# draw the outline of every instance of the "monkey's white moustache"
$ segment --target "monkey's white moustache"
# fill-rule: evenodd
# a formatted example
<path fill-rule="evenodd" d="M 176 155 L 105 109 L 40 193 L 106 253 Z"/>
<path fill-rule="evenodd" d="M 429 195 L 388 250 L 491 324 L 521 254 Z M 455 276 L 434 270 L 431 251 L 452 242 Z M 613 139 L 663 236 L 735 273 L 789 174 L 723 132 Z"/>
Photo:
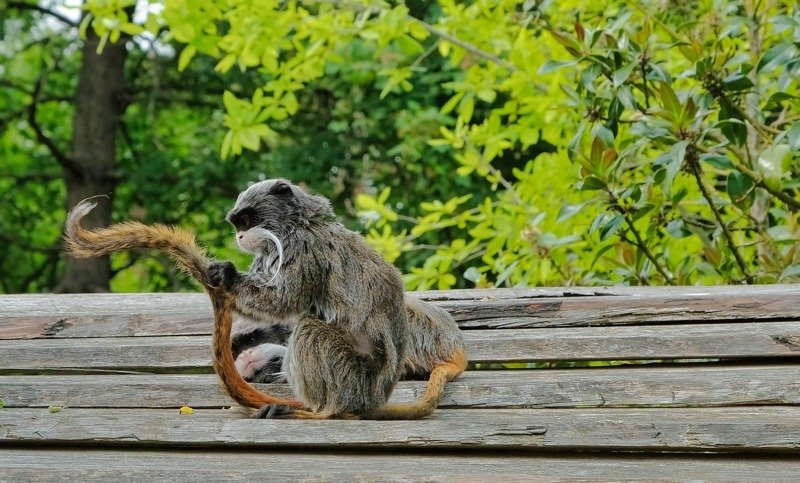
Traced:
<path fill-rule="evenodd" d="M 263 228 L 256 228 L 260 235 L 263 235 L 270 239 L 275 245 L 278 253 L 278 263 L 272 278 L 270 279 L 270 283 L 275 280 L 279 273 L 283 263 L 283 249 L 281 241 L 277 237 L 274 233 L 267 229 Z"/>

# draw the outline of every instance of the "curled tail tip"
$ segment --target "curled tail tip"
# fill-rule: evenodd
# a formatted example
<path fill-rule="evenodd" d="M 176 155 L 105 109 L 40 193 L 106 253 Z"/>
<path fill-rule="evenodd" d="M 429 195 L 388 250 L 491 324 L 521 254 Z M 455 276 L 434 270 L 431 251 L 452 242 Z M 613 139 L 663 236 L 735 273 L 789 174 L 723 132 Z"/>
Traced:
<path fill-rule="evenodd" d="M 80 224 L 81 220 L 97 206 L 97 202 L 91 201 L 93 198 L 87 198 L 76 204 L 67 216 L 66 228 L 67 242 L 68 246 L 73 243 L 75 243 L 79 230 L 81 229 Z"/>

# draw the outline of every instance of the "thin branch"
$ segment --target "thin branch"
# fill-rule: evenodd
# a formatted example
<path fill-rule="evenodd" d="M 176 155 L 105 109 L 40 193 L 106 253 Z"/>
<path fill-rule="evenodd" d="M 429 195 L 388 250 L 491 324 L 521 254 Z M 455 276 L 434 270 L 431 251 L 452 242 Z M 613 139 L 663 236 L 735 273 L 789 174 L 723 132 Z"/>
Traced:
<path fill-rule="evenodd" d="M 78 27 L 78 23 L 59 13 L 42 6 L 25 2 L 15 1 L 9 1 L 7 7 L 22 10 L 36 11 L 50 16 L 69 26 L 74 28 Z"/>
<path fill-rule="evenodd" d="M 622 215 L 628 227 L 628 231 L 636 238 L 634 245 L 637 246 L 653 265 L 668 285 L 675 285 L 674 279 L 661 264 L 646 244 L 630 216 L 629 210 L 622 207 L 618 199 L 610 189 L 606 188 L 606 192 L 612 201 L 612 205 L 615 210 Z M 631 241 L 626 238 L 626 241 Z"/>
<path fill-rule="evenodd" d="M 409 68 L 413 71 L 416 70 L 421 63 L 423 61 L 435 51 L 439 43 L 439 39 L 438 41 L 433 42 L 429 48 L 424 52 L 413 62 Z"/>
<path fill-rule="evenodd" d="M 513 73 L 518 71 L 517 67 L 510 62 L 495 55 L 483 50 L 476 46 L 447 33 L 431 25 L 424 21 L 408 15 L 407 19 L 416 23 L 421 26 L 431 34 L 460 47 L 475 55 L 489 60 Z"/>
<path fill-rule="evenodd" d="M 139 155 L 134 144 L 132 137 L 126 123 L 121 118 L 119 121 L 119 126 L 120 132 L 124 140 L 128 146 L 129 150 L 134 161 L 137 166 L 141 167 L 142 165 L 141 157 Z"/>
<path fill-rule="evenodd" d="M 32 283 L 38 278 L 42 276 L 48 267 L 55 266 L 59 259 L 61 250 L 59 246 L 54 252 L 51 252 L 42 265 L 37 268 L 27 277 L 20 283 L 19 288 L 20 292 L 27 292 L 30 285 Z"/>
<path fill-rule="evenodd" d="M 746 281 L 750 284 L 755 283 L 754 277 L 749 271 L 745 262 L 737 246 L 727 225 L 722 218 L 720 211 L 715 204 L 703 177 L 703 170 L 695 156 L 688 153 L 685 159 L 694 176 L 703 196 L 706 200 L 716 220 L 722 231 L 724 237 Z"/>
<path fill-rule="evenodd" d="M 38 97 L 41 90 L 43 77 L 41 75 L 36 82 L 33 90 L 31 103 L 28 107 L 28 123 L 34 131 L 38 140 L 41 144 L 45 145 L 58 162 L 63 167 L 79 178 L 82 177 L 82 172 L 78 165 L 59 148 L 52 139 L 46 135 L 36 119 L 38 104 Z"/>

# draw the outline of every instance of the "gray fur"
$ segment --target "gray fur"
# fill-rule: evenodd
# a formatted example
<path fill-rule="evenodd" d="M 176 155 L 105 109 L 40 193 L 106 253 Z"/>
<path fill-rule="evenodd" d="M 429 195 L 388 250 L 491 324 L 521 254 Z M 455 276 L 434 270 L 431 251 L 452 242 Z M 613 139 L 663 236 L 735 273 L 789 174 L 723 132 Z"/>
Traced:
<path fill-rule="evenodd" d="M 283 365 L 286 377 L 296 396 L 312 410 L 329 415 L 344 413 L 364 413 L 384 405 L 402 372 L 408 335 L 402 283 L 398 272 L 369 247 L 360 235 L 349 230 L 336 221 L 327 199 L 308 194 L 301 188 L 282 179 L 260 181 L 241 193 L 227 218 L 241 233 L 256 226 L 273 232 L 283 247 L 283 263 L 280 271 L 273 269 L 278 257 L 272 243 L 265 243 L 261 252 L 256 253 L 249 271 L 229 273 L 224 263 L 212 268 L 212 272 L 236 297 L 235 312 L 253 321 L 269 324 L 278 319 L 293 328 Z M 368 339 L 371 354 L 360 354 L 352 341 Z"/>
<path fill-rule="evenodd" d="M 462 333 L 452 316 L 444 310 L 438 307 L 414 298 L 405 297 L 405 305 L 409 327 L 405 345 L 406 351 L 403 375 L 406 376 L 427 374 L 433 368 L 447 361 L 459 350 L 464 350 L 464 341 Z"/>

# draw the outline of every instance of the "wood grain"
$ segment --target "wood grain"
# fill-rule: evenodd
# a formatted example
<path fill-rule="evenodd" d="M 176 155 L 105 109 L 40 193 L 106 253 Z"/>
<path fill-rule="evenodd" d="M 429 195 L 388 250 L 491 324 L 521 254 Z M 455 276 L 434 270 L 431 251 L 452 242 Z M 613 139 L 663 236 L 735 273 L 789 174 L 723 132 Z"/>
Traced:
<path fill-rule="evenodd" d="M 696 321 L 719 321 L 800 320 L 797 308 L 800 304 L 800 289 L 791 285 L 768 285 L 748 287 L 656 287 L 500 289 L 412 292 L 410 296 L 424 298 L 450 311 L 464 329 L 556 327 L 610 325 L 644 325 Z M 212 314 L 209 300 L 204 293 L 146 294 L 0 295 L 0 339 L 12 339 L 42 337 L 108 337 L 162 335 L 201 335 L 210 333 Z"/>
<path fill-rule="evenodd" d="M 793 475 L 800 474 L 800 462 L 796 459 L 775 459 L 687 455 L 667 457 L 615 454 L 599 456 L 587 455 L 535 455 L 524 458 L 505 455 L 471 455 L 467 457 L 429 452 L 413 455 L 402 454 L 388 455 L 347 452 L 327 453 L 300 453 L 256 451 L 221 452 L 198 450 L 167 451 L 67 450 L 0 449 L 0 480 L 41 482 L 54 480 L 85 481 L 153 480 L 162 481 L 237 481 L 241 480 L 290 481 L 304 480 L 415 481 L 472 481 L 476 480 L 527 481 L 535 480 L 652 481 L 700 480 L 711 481 L 791 481 Z"/>
<path fill-rule="evenodd" d="M 435 412 L 429 419 L 413 421 L 294 421 L 242 419 L 241 415 L 227 410 L 200 409 L 189 415 L 179 415 L 178 410 L 88 409 L 68 408 L 56 413 L 43 409 L 4 409 L 0 426 L 0 445 L 15 445 L 26 441 L 44 445 L 123 445 L 129 447 L 166 447 L 179 444 L 188 447 L 219 448 L 271 448 L 348 449 L 403 448 L 409 450 L 428 448 L 499 450 L 529 452 L 545 449 L 550 450 L 634 451 L 649 452 L 680 451 L 758 452 L 766 454 L 793 453 L 800 449 L 800 413 L 794 407 L 748 407 L 744 408 L 550 409 L 443 409 Z"/>
<path fill-rule="evenodd" d="M 629 367 L 625 368 L 516 371 L 470 371 L 446 386 L 446 392 L 440 408 L 513 408 L 662 407 L 758 405 L 800 405 L 800 366 L 767 366 L 753 367 Z M 47 407 L 51 405 L 92 408 L 175 408 L 186 405 L 196 408 L 218 408 L 232 405 L 231 399 L 219 390 L 216 375 L 118 375 L 76 376 L 0 376 L 0 386 L 6 407 Z M 424 381 L 401 381 L 391 399 L 397 402 L 407 402 L 420 398 L 425 386 Z M 256 385 L 282 397 L 290 397 L 290 392 L 285 384 Z"/>
<path fill-rule="evenodd" d="M 465 331 L 469 359 L 474 362 L 606 360 L 725 358 L 783 358 L 800 356 L 800 321 L 792 322 L 765 322 L 745 324 L 727 323 L 647 326 L 593 327 Z M 0 340 L 0 370 L 96 370 L 171 371 L 210 367 L 210 338 L 206 336 L 181 336 L 159 337 L 137 337 Z"/>

